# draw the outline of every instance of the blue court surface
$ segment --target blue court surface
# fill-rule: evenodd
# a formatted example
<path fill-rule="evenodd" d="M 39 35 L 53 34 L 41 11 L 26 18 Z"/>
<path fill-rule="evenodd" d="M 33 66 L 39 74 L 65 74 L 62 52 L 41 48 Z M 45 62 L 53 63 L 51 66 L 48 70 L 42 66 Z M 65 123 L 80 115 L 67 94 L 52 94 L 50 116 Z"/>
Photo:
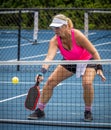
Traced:
<path fill-rule="evenodd" d="M 93 105 L 92 110 L 93 115 L 94 119 L 92 122 L 84 122 L 83 118 L 84 116 L 84 110 L 83 91 L 81 82 L 81 78 L 77 79 L 75 75 L 60 83 L 54 90 L 53 95 L 51 99 L 47 105 L 45 110 L 46 116 L 42 119 L 33 121 L 31 120 L 27 120 L 27 116 L 32 112 L 25 108 L 24 103 L 27 93 L 30 87 L 34 85 L 34 80 L 35 76 L 40 70 L 40 65 L 34 65 L 30 66 L 20 65 L 18 72 L 17 70 L 17 66 L 8 65 L 4 65 L 0 66 L 0 130 L 25 130 L 25 129 L 29 130 L 40 129 L 40 130 L 44 129 L 55 130 L 59 129 L 70 130 L 95 130 L 102 129 L 100 130 L 111 128 L 111 63 L 108 64 L 104 65 L 103 64 L 104 74 L 106 77 L 106 82 L 102 82 L 99 76 L 96 76 L 94 83 L 94 88 L 95 92 Z M 44 30 L 39 32 L 37 44 L 32 44 L 33 35 L 33 31 L 29 31 L 23 30 L 21 36 L 20 56 L 20 60 L 25 61 L 34 61 L 43 60 L 47 54 L 48 46 L 50 38 L 55 34 L 51 31 Z M 0 31 L 0 61 L 17 61 L 18 54 L 17 35 L 16 36 L 17 31 L 15 30 L 8 34 L 8 31 Z M 89 38 L 94 45 L 98 51 L 102 59 L 111 59 L 111 31 L 105 30 L 98 31 L 94 30 L 89 32 Z M 48 78 L 55 67 L 55 65 L 52 65 L 47 73 L 44 77 L 44 81 L 40 85 L 41 92 L 43 86 Z M 11 84 L 11 78 L 14 76 L 18 76 L 20 81 L 17 85 Z M 58 50 L 55 60 L 60 60 L 63 58 Z M 102 128 L 95 128 L 100 127 Z"/>

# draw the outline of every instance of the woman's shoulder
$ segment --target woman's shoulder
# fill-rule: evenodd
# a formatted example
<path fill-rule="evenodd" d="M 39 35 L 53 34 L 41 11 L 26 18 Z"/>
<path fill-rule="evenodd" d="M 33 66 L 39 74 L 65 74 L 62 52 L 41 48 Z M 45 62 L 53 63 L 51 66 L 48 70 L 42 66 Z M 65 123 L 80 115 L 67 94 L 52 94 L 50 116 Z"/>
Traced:
<path fill-rule="evenodd" d="M 75 34 L 78 34 L 82 32 L 78 29 L 73 28 L 72 31 L 74 31 Z"/>
<path fill-rule="evenodd" d="M 79 30 L 77 29 L 73 29 L 75 37 L 76 38 L 80 37 L 80 36 L 84 34 Z"/>
<path fill-rule="evenodd" d="M 57 46 L 57 36 L 56 35 L 54 36 L 50 39 L 50 43 L 52 44 L 56 44 Z"/>
<path fill-rule="evenodd" d="M 54 36 L 50 39 L 50 42 L 55 42 L 57 40 L 57 36 L 56 35 Z"/>

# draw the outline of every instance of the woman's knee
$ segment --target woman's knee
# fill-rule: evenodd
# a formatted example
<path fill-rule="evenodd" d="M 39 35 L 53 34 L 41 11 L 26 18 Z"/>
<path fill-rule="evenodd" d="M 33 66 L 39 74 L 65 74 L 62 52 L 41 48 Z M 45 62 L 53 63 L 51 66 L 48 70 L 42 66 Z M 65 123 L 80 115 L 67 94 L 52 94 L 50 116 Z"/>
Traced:
<path fill-rule="evenodd" d="M 84 81 L 83 81 L 82 85 L 84 89 L 86 88 L 87 89 L 92 87 L 93 85 L 92 81 L 86 81 L 88 80 Z"/>
<path fill-rule="evenodd" d="M 53 77 L 49 77 L 47 81 L 45 87 L 46 85 L 46 89 L 47 88 L 53 89 L 58 83 Z"/>

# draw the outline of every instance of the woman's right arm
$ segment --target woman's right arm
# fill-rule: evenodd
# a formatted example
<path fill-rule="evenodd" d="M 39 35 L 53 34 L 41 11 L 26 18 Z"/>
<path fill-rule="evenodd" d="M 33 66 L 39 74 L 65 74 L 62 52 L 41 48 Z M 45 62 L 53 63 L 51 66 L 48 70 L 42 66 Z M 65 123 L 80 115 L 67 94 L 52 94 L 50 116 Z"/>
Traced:
<path fill-rule="evenodd" d="M 58 47 L 57 40 L 55 39 L 57 39 L 55 35 L 50 41 L 47 55 L 45 59 L 43 60 L 45 61 L 49 61 L 53 60 L 55 56 L 58 49 Z M 42 65 L 42 68 L 45 68 L 47 70 L 48 69 L 50 65 L 46 64 Z"/>
<path fill-rule="evenodd" d="M 58 44 L 57 43 L 56 36 L 54 36 L 50 41 L 47 55 L 44 61 L 49 61 L 53 60 L 55 56 L 58 49 Z M 37 78 L 40 83 L 43 79 L 44 79 L 43 74 L 45 74 L 47 71 L 50 65 L 48 64 L 43 64 L 41 69 L 41 73 L 37 74 L 35 78 L 35 81 L 37 81 Z M 39 80 L 38 77 L 38 75 L 39 76 Z M 40 77 L 40 75 L 41 75 L 41 76 Z"/>

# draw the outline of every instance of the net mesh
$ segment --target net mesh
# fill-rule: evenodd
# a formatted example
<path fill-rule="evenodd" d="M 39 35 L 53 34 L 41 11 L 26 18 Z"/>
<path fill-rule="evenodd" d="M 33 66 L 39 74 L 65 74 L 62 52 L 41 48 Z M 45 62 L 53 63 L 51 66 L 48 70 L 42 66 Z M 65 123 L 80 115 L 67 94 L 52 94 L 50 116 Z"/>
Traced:
<path fill-rule="evenodd" d="M 111 98 L 110 94 L 111 92 L 111 88 L 110 90 L 111 83 L 110 79 L 111 75 L 111 62 L 110 58 L 111 52 L 111 23 L 110 19 L 111 15 L 111 9 L 93 9 L 59 8 L 54 8 L 48 9 L 0 9 L 0 125 L 1 123 L 0 129 L 5 129 L 6 126 L 9 130 L 8 125 L 3 125 L 5 123 L 26 124 L 26 129 L 30 129 L 29 124 L 34 124 L 33 128 L 37 129 L 35 125 L 41 124 L 41 126 L 45 125 L 66 126 L 92 127 L 103 128 L 111 128 L 111 111 L 110 113 L 111 107 L 110 102 Z M 107 79 L 106 82 L 102 82 L 100 77 L 97 74 L 93 84 L 95 92 L 93 105 L 92 109 L 94 120 L 90 123 L 83 121 L 84 115 L 84 102 L 83 97 L 82 78 L 76 78 L 76 75 L 73 76 L 62 82 L 55 87 L 52 98 L 50 100 L 45 109 L 46 116 L 44 119 L 32 121 L 33 120 L 27 120 L 27 116 L 32 113 L 24 107 L 24 103 L 29 89 L 31 87 L 35 84 L 35 75 L 40 72 L 41 66 L 46 62 L 42 62 L 47 54 L 50 39 L 54 36 L 54 32 L 49 28 L 49 24 L 51 23 L 53 16 L 60 13 L 64 14 L 70 18 L 74 24 L 74 28 L 80 29 L 80 31 L 84 33 L 92 43 L 100 54 L 101 58 L 106 60 L 98 61 L 90 61 L 91 64 L 103 64 L 104 73 Z M 69 64 L 65 61 L 54 61 L 46 64 L 52 64 L 48 71 L 45 75 L 44 80 L 40 85 L 41 92 L 48 79 L 50 75 L 54 70 L 58 64 Z M 19 84 L 12 84 L 11 79 L 16 75 L 19 79 Z M 55 60 L 60 60 L 63 58 L 58 50 Z M 77 64 L 85 63 L 82 61 L 70 61 L 70 64 Z M 32 43 L 35 38 L 37 38 L 36 44 Z M 33 15 L 37 12 L 37 16 Z"/>
<path fill-rule="evenodd" d="M 88 127 L 107 128 L 111 128 L 111 101 L 110 103 L 111 97 L 111 79 L 110 81 L 111 73 L 111 60 L 104 60 L 100 61 L 88 61 L 88 65 L 89 63 L 91 64 L 100 63 L 103 65 L 104 73 L 105 77 L 106 75 L 106 82 L 102 82 L 100 77 L 97 74 L 96 76 L 93 84 L 95 92 L 93 105 L 92 110 L 94 120 L 90 123 L 88 122 L 84 122 L 83 117 L 84 119 L 84 103 L 83 96 L 82 79 L 78 78 L 74 75 L 63 81 L 56 86 L 53 92 L 53 96 L 52 97 L 48 103 L 45 109 L 45 114 L 46 114 L 45 118 L 38 120 L 29 120 L 27 119 L 28 115 L 32 113 L 32 111 L 27 110 L 24 105 L 27 93 L 30 87 L 32 87 L 35 83 L 35 78 L 36 74 L 40 72 L 41 65 L 44 63 L 48 64 L 52 64 L 48 71 L 45 75 L 44 77 L 44 81 L 40 83 L 40 91 L 42 92 L 43 87 L 48 79 L 48 78 L 52 72 L 53 74 L 53 72 L 57 65 L 62 64 L 86 64 L 86 62 L 78 61 L 77 62 L 71 61 L 70 62 L 62 61 L 45 62 L 39 61 L 32 61 L 25 62 L 27 61 L 15 62 L 0 62 L 0 93 L 1 91 L 0 98 L 0 122 L 3 123 L 3 122 L 7 123 L 32 124 L 40 125 L 71 126 Z M 13 76 L 17 76 L 19 79 L 19 83 L 15 85 L 16 84 L 12 84 L 11 80 Z M 17 64 L 18 65 L 20 66 L 20 70 L 18 72 L 16 68 Z"/>

